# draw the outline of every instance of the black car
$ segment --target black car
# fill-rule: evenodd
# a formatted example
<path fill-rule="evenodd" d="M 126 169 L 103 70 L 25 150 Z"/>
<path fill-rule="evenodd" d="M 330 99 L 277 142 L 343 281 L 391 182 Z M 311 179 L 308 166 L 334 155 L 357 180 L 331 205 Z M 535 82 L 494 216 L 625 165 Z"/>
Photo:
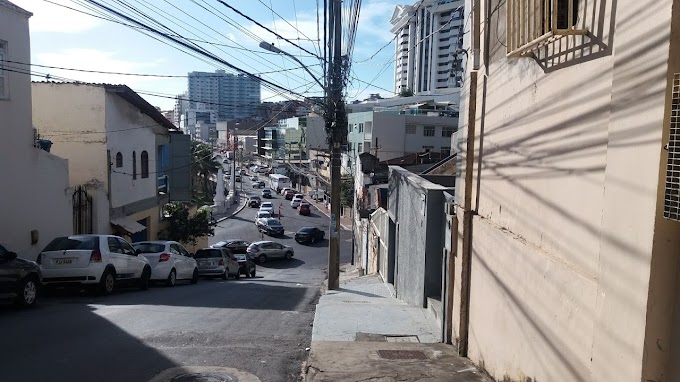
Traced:
<path fill-rule="evenodd" d="M 244 252 L 243 254 L 236 254 L 235 256 L 239 264 L 239 273 L 244 275 L 247 277 L 256 277 L 256 266 L 253 260 L 252 255 L 249 255 Z"/>
<path fill-rule="evenodd" d="M 295 235 L 295 241 L 299 243 L 315 243 L 316 241 L 320 241 L 324 240 L 325 232 L 315 227 L 302 227 Z"/>
<path fill-rule="evenodd" d="M 265 185 L 264 181 L 257 181 L 252 184 L 253 189 L 254 188 L 264 188 L 265 186 Z"/>
<path fill-rule="evenodd" d="M 16 257 L 16 253 L 9 251 L 0 244 L 0 298 L 5 298 L 14 299 L 16 304 L 24 306 L 29 306 L 34 304 L 37 298 L 39 289 L 41 285 L 42 278 L 39 266 L 35 262 Z"/>
<path fill-rule="evenodd" d="M 251 196 L 248 201 L 248 206 L 250 207 L 259 208 L 261 203 L 261 200 L 259 196 Z"/>
<path fill-rule="evenodd" d="M 265 218 L 257 220 L 256 224 L 259 230 L 271 236 L 276 236 L 284 234 L 284 229 L 282 225 L 278 219 L 274 218 Z"/>
<path fill-rule="evenodd" d="M 251 243 L 243 240 L 225 240 L 217 243 L 211 246 L 213 248 L 226 248 L 230 249 L 233 254 L 246 254 L 246 250 Z"/>

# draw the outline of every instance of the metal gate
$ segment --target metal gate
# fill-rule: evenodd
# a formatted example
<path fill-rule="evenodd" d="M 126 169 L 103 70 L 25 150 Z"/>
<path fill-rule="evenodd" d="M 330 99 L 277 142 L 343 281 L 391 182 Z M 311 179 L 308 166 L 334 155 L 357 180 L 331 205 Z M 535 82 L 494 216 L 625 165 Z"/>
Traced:
<path fill-rule="evenodd" d="M 72 195 L 73 215 L 73 228 L 74 234 L 89 234 L 93 233 L 92 210 L 92 198 L 85 190 L 83 186 L 78 186 Z"/>

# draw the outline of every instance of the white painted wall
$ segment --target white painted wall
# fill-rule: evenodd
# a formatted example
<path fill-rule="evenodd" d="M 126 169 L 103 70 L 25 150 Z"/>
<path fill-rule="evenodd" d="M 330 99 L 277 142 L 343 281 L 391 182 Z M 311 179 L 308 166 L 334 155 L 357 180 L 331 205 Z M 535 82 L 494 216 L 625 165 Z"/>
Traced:
<path fill-rule="evenodd" d="M 10 97 L 0 100 L 0 177 L 3 181 L 2 192 L 0 200 L 0 216 L 4 217 L 0 233 L 0 242 L 10 250 L 16 252 L 21 257 L 34 260 L 39 252 L 55 237 L 70 234 L 72 230 L 71 192 L 68 188 L 68 164 L 66 160 L 34 147 L 34 137 L 31 114 L 32 110 L 30 76 L 6 71 Z M 28 22 L 28 15 L 11 10 L 0 5 L 0 40 L 7 42 L 7 60 L 21 62 L 30 62 L 30 46 Z M 31 234 L 33 230 L 37 231 L 39 240 L 34 244 L 31 240 Z"/>
<path fill-rule="evenodd" d="M 155 197 L 157 193 L 156 158 L 157 154 L 156 141 L 154 129 L 158 129 L 158 123 L 145 114 L 141 113 L 138 108 L 116 95 L 109 93 L 106 97 L 106 114 L 107 148 L 110 152 L 113 163 L 111 177 L 111 207 L 116 208 L 137 201 Z M 148 153 L 149 161 L 149 178 L 142 178 L 141 168 L 141 155 L 144 150 Z M 115 157 L 117 152 L 121 152 L 123 156 L 123 168 L 115 168 Z M 137 177 L 133 180 L 132 157 L 133 151 L 136 155 Z"/>

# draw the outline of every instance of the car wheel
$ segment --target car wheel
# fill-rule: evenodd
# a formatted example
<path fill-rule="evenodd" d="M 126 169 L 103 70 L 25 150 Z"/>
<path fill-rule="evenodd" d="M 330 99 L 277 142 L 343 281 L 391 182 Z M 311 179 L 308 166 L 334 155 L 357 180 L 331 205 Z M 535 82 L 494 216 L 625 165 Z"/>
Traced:
<path fill-rule="evenodd" d="M 256 270 L 252 270 L 254 271 L 251 271 L 250 276 L 251 278 L 255 278 L 256 274 Z"/>
<path fill-rule="evenodd" d="M 286 252 L 285 257 L 286 260 L 291 260 L 293 256 L 293 253 L 289 251 L 290 252 Z"/>
<path fill-rule="evenodd" d="M 101 295 L 108 295 L 112 293 L 114 289 L 115 285 L 115 275 L 114 271 L 108 269 L 104 271 L 98 289 Z"/>
<path fill-rule="evenodd" d="M 141 290 L 145 290 L 149 289 L 151 274 L 151 269 L 147 266 L 145 266 L 143 270 L 142 274 L 139 280 L 139 287 Z"/>
<path fill-rule="evenodd" d="M 17 305 L 24 306 L 30 306 L 34 304 L 37 298 L 38 292 L 38 285 L 34 276 L 30 275 L 23 279 L 19 286 L 17 293 L 16 301 Z"/>
<path fill-rule="evenodd" d="M 264 264 L 267 260 L 267 259 L 266 255 L 263 254 L 258 256 L 258 261 L 260 264 Z"/>
<path fill-rule="evenodd" d="M 166 286 L 170 287 L 174 287 L 176 284 L 176 272 L 174 268 L 170 271 L 170 273 L 166 281 Z"/>
<path fill-rule="evenodd" d="M 228 267 L 226 270 L 225 268 L 225 272 L 221 275 L 222 280 L 227 280 L 228 278 L 229 272 Z"/>
<path fill-rule="evenodd" d="M 240 278 L 240 270 L 236 272 L 234 276 L 234 279 L 237 280 Z"/>
<path fill-rule="evenodd" d="M 198 269 L 196 267 L 193 272 L 193 274 L 190 283 L 193 284 L 197 284 L 198 282 L 199 277 L 198 273 Z"/>

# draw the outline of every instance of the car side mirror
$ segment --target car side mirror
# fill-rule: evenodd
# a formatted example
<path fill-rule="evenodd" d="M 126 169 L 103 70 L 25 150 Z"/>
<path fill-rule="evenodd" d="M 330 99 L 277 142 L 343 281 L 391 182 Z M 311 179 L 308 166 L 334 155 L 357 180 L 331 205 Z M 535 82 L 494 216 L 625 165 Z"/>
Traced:
<path fill-rule="evenodd" d="M 135 252 L 136 256 L 137 255 L 141 254 L 141 250 L 140 249 L 136 249 Z"/>

